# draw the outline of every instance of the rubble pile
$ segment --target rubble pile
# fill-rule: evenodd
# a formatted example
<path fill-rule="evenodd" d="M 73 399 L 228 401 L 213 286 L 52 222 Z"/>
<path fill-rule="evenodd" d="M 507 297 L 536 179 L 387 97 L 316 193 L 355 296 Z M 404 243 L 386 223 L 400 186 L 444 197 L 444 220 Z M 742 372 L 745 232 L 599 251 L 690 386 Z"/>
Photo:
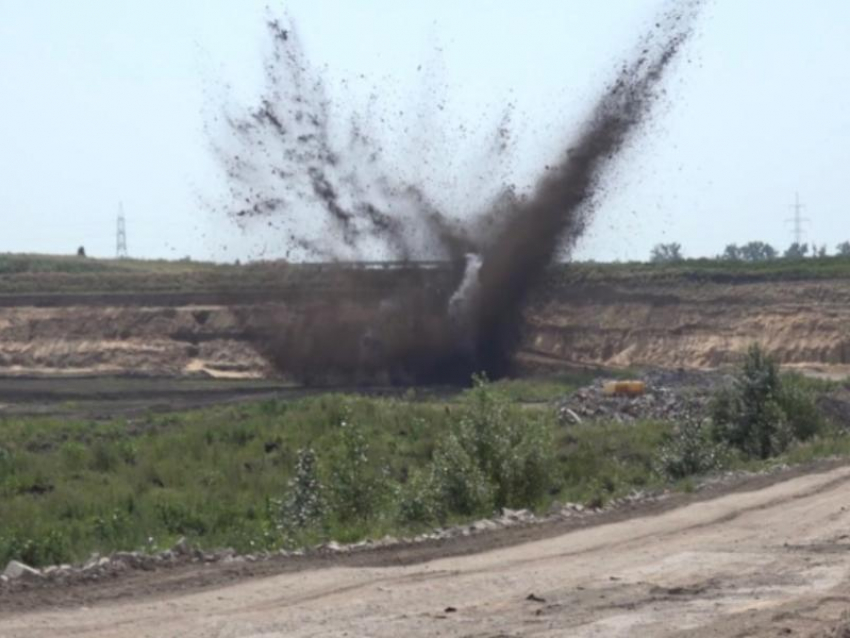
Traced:
<path fill-rule="evenodd" d="M 701 418 L 707 416 L 712 398 L 717 391 L 732 384 L 734 377 L 723 373 L 700 371 L 675 370 L 671 371 L 650 371 L 638 377 L 644 387 L 642 392 L 634 394 L 616 394 L 608 391 L 609 381 L 598 379 L 591 385 L 578 390 L 561 401 L 558 407 L 558 418 L 561 423 L 567 425 L 581 423 L 585 421 L 604 420 L 627 423 L 643 420 L 679 421 L 691 417 Z"/>

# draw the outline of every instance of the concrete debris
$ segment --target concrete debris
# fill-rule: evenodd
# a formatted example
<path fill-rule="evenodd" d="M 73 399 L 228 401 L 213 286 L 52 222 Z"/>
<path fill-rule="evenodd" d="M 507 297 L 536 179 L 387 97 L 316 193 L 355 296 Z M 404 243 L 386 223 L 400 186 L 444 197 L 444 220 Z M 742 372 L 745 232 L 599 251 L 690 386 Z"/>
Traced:
<path fill-rule="evenodd" d="M 734 378 L 727 374 L 711 372 L 678 370 L 680 371 L 653 371 L 640 376 L 645 389 L 642 394 L 613 394 L 606 391 L 605 380 L 599 380 L 589 386 L 580 389 L 564 399 L 558 407 L 558 420 L 563 425 L 578 425 L 584 421 L 601 420 L 630 423 L 640 420 L 680 421 L 692 416 L 702 418 L 708 416 L 711 400 L 717 391 L 732 384 Z"/>
<path fill-rule="evenodd" d="M 326 542 L 309 550 L 281 551 L 274 553 L 264 552 L 257 554 L 239 555 L 232 547 L 205 553 L 192 545 L 182 537 L 171 549 L 152 554 L 137 551 L 131 552 L 115 552 L 109 557 L 94 553 L 84 564 L 77 566 L 65 565 L 51 566 L 39 571 L 12 560 L 0 580 L 0 588 L 12 586 L 13 581 L 29 578 L 38 578 L 45 582 L 61 583 L 84 581 L 94 581 L 129 570 L 150 570 L 166 568 L 188 563 L 214 563 L 235 564 L 265 560 L 297 558 L 311 552 L 341 554 L 393 547 L 403 544 L 424 543 L 491 532 L 513 526 L 530 524 L 538 521 L 556 520 L 579 515 L 586 509 L 580 504 L 567 504 L 551 508 L 547 516 L 541 519 L 529 510 L 503 509 L 499 516 L 449 528 L 440 529 L 411 538 L 400 539 L 389 535 L 377 540 L 366 540 L 348 545 L 333 541 Z"/>
<path fill-rule="evenodd" d="M 191 554 L 191 549 L 185 537 L 181 536 L 178 540 L 174 545 L 171 550 L 175 555 L 180 556 L 187 556 Z"/>
<path fill-rule="evenodd" d="M 39 570 L 32 568 L 23 563 L 12 560 L 7 566 L 2 575 L 9 581 L 13 581 L 21 579 L 25 580 L 42 578 L 43 576 Z"/>
<path fill-rule="evenodd" d="M 583 421 L 579 415 L 574 411 L 567 406 L 563 406 L 560 411 L 559 416 L 562 421 L 567 420 L 571 424 L 575 425 L 579 425 L 583 423 Z"/>
<path fill-rule="evenodd" d="M 336 553 L 337 552 L 347 551 L 349 548 L 346 547 L 335 541 L 331 541 L 318 547 L 317 550 L 319 551 Z"/>
<path fill-rule="evenodd" d="M 503 508 L 501 516 L 499 520 L 503 524 L 532 522 L 535 518 L 535 515 L 528 510 L 523 509 L 521 510 L 512 510 L 507 508 Z"/>

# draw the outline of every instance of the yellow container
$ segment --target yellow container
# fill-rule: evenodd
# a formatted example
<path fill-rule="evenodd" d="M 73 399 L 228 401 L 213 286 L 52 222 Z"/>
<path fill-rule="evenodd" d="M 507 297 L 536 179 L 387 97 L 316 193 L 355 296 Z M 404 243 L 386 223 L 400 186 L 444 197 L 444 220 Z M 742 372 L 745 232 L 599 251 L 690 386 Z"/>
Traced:
<path fill-rule="evenodd" d="M 614 381 L 604 384 L 603 391 L 606 395 L 617 396 L 638 396 L 643 395 L 646 391 L 646 384 L 642 381 Z"/>

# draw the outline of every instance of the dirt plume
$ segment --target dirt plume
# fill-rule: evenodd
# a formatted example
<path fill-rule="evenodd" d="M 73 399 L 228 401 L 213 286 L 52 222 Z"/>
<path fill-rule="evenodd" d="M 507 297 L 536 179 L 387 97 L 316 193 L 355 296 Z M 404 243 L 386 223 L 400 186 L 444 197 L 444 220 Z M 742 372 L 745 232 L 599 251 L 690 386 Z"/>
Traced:
<path fill-rule="evenodd" d="M 587 226 L 602 189 L 605 169 L 652 114 L 665 74 L 689 38 L 703 0 L 672 2 L 641 43 L 633 60 L 626 63 L 601 96 L 571 144 L 554 166 L 549 166 L 530 194 L 517 197 L 509 187 L 481 205 L 479 215 L 461 222 L 446 215 L 431 201 L 422 185 L 404 182 L 385 166 L 380 145 L 370 138 L 363 120 L 355 116 L 349 124 L 347 139 L 341 144 L 332 124 L 331 107 L 321 75 L 312 70 L 294 31 L 275 20 L 268 22 L 275 47 L 266 67 L 268 87 L 260 106 L 247 116 L 229 118 L 228 123 L 239 152 L 220 150 L 237 204 L 229 213 L 247 230 L 260 221 L 278 231 L 287 247 L 299 254 L 328 259 L 357 258 L 377 254 L 400 262 L 434 259 L 446 262 L 451 284 L 445 287 L 399 286 L 371 304 L 344 299 L 325 300 L 304 311 L 298 322 L 252 328 L 257 346 L 286 374 L 315 383 L 323 379 L 378 380 L 401 383 L 456 382 L 479 370 L 495 377 L 510 373 L 513 354 L 519 340 L 519 314 L 529 291 L 555 257 L 572 248 Z M 507 124 L 501 122 L 496 137 L 505 138 Z M 354 289 L 361 274 L 353 271 L 349 275 Z"/>
<path fill-rule="evenodd" d="M 483 369 L 495 374 L 507 373 L 518 338 L 519 313 L 527 294 L 561 247 L 571 248 L 584 232 L 593 211 L 594 198 L 600 188 L 604 170 L 652 112 L 652 107 L 659 95 L 658 89 L 665 72 L 688 39 L 701 2 L 682 3 L 668 13 L 645 42 L 636 61 L 623 66 L 617 78 L 595 107 L 575 142 L 564 154 L 559 164 L 546 173 L 531 196 L 505 211 L 503 227 L 483 252 L 479 299 L 475 307 L 478 345 L 478 359 Z"/>

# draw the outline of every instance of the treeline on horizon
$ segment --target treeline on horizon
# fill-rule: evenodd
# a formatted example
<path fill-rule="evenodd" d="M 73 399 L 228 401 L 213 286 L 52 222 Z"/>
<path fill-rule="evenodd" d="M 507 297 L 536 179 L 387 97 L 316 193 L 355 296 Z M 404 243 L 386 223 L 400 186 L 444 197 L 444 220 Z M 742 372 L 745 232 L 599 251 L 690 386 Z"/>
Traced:
<path fill-rule="evenodd" d="M 825 258 L 830 256 L 845 257 L 850 258 L 850 240 L 837 244 L 834 255 L 830 255 L 827 245 L 820 245 L 805 243 L 793 243 L 782 253 L 771 245 L 760 241 L 752 241 L 743 245 L 733 244 L 727 245 L 723 253 L 713 259 L 720 261 L 756 263 L 765 262 L 781 259 L 790 260 L 798 260 L 810 258 Z M 686 260 L 680 243 L 658 243 L 652 250 L 649 259 L 650 263 L 674 263 Z"/>

